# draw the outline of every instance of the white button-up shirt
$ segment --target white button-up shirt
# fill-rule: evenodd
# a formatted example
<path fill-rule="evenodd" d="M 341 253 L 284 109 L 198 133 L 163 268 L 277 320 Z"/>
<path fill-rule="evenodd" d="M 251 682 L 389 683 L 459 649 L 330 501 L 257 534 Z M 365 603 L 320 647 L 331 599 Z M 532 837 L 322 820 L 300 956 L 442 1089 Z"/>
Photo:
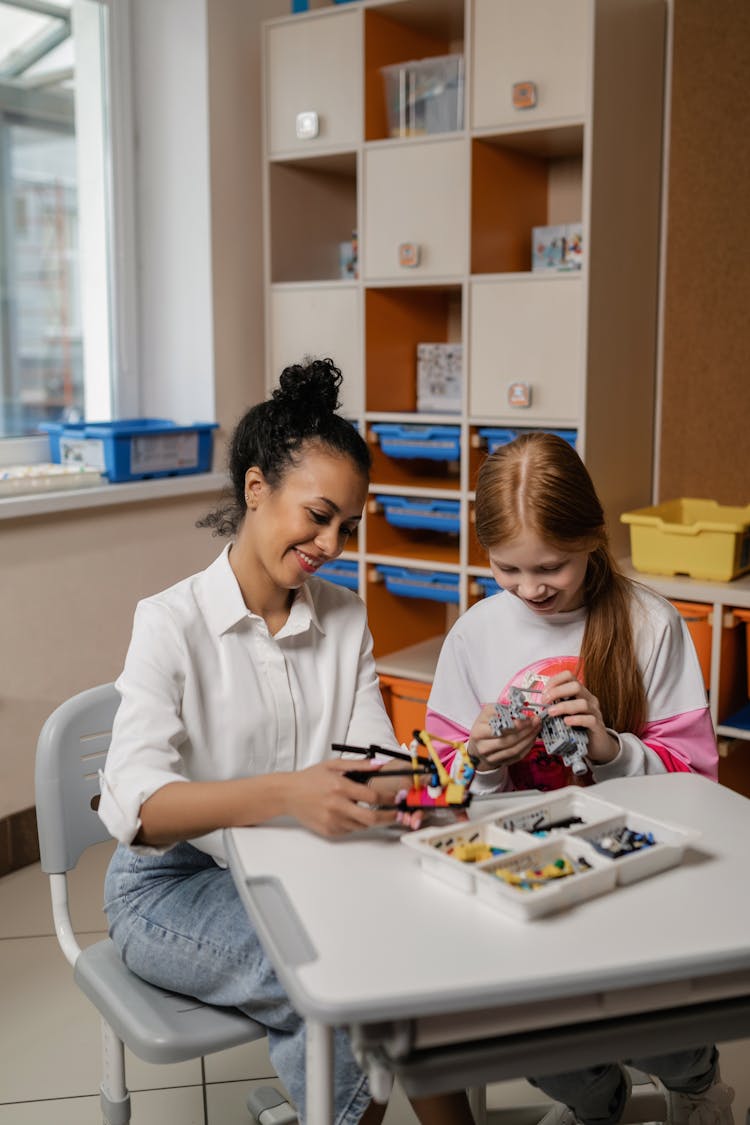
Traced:
<path fill-rule="evenodd" d="M 205 570 L 138 604 L 124 669 L 116 684 L 121 696 L 103 776 L 99 814 L 113 837 L 130 846 L 140 828 L 140 806 L 160 787 L 173 781 L 230 779 L 304 768 L 332 756 L 332 741 L 365 746 L 375 743 L 395 749 L 398 745 L 381 699 L 364 604 L 353 592 L 313 577 L 297 593 L 286 624 L 272 637 L 263 619 L 248 610 L 228 560 L 228 548 Z M 191 842 L 222 862 L 224 853 L 220 831 Z M 137 851 L 163 850 L 138 846 Z"/>

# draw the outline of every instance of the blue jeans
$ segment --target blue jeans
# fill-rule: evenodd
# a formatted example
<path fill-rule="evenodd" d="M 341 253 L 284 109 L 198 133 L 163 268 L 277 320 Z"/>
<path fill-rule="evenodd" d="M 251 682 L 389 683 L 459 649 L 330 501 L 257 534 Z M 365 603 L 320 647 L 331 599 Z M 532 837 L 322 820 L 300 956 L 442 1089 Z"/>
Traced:
<path fill-rule="evenodd" d="M 187 994 L 208 1003 L 238 1008 L 267 1028 L 269 1051 L 275 1069 L 294 1101 L 301 1120 L 305 1117 L 305 1023 L 293 1010 L 254 931 L 234 885 L 231 874 L 188 843 L 180 843 L 163 855 L 140 855 L 119 845 L 110 863 L 105 882 L 105 903 L 110 935 L 127 966 L 140 977 L 167 990 Z M 355 1125 L 372 1099 L 366 1078 L 354 1060 L 346 1032 L 337 1029 L 334 1039 L 334 1097 L 336 1125 Z"/>
<path fill-rule="evenodd" d="M 560 1074 L 528 1079 L 531 1083 L 544 1091 L 548 1096 L 569 1106 L 578 1120 L 586 1125 L 615 1125 L 620 1119 L 626 1102 L 627 1088 L 620 1064 L 606 1064 Z M 717 1072 L 718 1053 L 713 1045 L 658 1056 L 628 1059 L 626 1063 L 641 1071 L 658 1077 L 667 1089 L 681 1093 L 694 1094 L 703 1090 L 712 1083 Z"/>

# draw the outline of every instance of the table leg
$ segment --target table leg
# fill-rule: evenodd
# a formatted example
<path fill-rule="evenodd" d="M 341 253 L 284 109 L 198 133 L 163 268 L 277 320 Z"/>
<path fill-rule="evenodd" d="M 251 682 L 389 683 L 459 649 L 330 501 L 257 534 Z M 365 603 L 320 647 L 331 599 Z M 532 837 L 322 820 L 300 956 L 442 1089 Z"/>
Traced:
<path fill-rule="evenodd" d="M 306 1100 L 308 1125 L 330 1125 L 333 1120 L 333 1029 L 316 1021 L 307 1019 L 306 1024 Z"/>

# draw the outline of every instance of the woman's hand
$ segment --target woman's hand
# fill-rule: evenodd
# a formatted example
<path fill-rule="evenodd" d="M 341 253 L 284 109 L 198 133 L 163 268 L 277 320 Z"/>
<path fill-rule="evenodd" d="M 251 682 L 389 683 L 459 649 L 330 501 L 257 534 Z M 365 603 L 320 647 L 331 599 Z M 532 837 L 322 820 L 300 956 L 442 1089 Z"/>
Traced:
<path fill-rule="evenodd" d="M 569 670 L 550 677 L 540 698 L 542 705 L 546 706 L 550 715 L 562 717 L 567 726 L 585 729 L 588 737 L 588 757 L 593 763 L 602 764 L 612 761 L 619 752 L 619 744 L 615 736 L 606 729 L 598 700 Z"/>
<path fill-rule="evenodd" d="M 391 822 L 395 819 L 395 811 L 378 811 L 368 806 L 381 803 L 380 791 L 374 793 L 374 786 L 347 778 L 346 773 L 352 771 L 373 773 L 375 779 L 378 775 L 378 764 L 368 761 L 363 762 L 350 759 L 332 759 L 286 775 L 286 811 L 304 826 L 325 837 L 339 837 L 357 830 Z M 392 778 L 391 783 L 395 791 L 397 778 Z"/>
<path fill-rule="evenodd" d="M 380 768 L 375 772 L 367 783 L 370 802 L 375 805 L 393 805 L 398 797 L 405 789 L 409 789 L 413 783 L 413 775 L 404 774 L 404 770 L 409 768 L 404 761 L 394 761 L 392 762 L 380 763 Z M 425 777 L 419 772 L 417 784 L 425 784 Z M 395 776 L 390 773 L 391 770 L 399 770 Z"/>
<path fill-rule="evenodd" d="M 480 712 L 471 729 L 467 746 L 469 753 L 478 760 L 477 768 L 480 773 L 507 766 L 523 759 L 529 752 L 538 738 L 541 726 L 541 719 L 535 717 L 514 720 L 513 728 L 505 729 L 499 736 L 492 733 L 490 722 L 496 715 L 495 704 L 485 704 Z"/>

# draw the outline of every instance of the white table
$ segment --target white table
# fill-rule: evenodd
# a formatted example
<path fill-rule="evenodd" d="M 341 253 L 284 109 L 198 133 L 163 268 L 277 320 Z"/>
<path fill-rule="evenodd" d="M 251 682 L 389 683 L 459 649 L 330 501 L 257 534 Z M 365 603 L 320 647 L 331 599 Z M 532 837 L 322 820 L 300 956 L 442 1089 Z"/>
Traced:
<path fill-rule="evenodd" d="M 701 835 L 680 866 L 539 920 L 519 922 L 425 874 L 413 853 L 394 838 L 366 837 L 330 842 L 292 825 L 231 829 L 225 833 L 231 869 L 252 920 L 295 1007 L 308 1024 L 308 1118 L 311 1125 L 329 1125 L 331 1114 L 331 1038 L 334 1025 L 348 1025 L 377 1097 L 384 1099 L 395 1073 L 408 1094 L 425 1094 L 539 1072 L 542 1064 L 551 1071 L 700 1043 L 744 1037 L 750 1028 L 750 800 L 693 774 L 612 780 L 596 786 L 595 795 L 644 814 L 700 830 Z M 489 811 L 484 803 L 475 805 L 477 816 Z"/>

